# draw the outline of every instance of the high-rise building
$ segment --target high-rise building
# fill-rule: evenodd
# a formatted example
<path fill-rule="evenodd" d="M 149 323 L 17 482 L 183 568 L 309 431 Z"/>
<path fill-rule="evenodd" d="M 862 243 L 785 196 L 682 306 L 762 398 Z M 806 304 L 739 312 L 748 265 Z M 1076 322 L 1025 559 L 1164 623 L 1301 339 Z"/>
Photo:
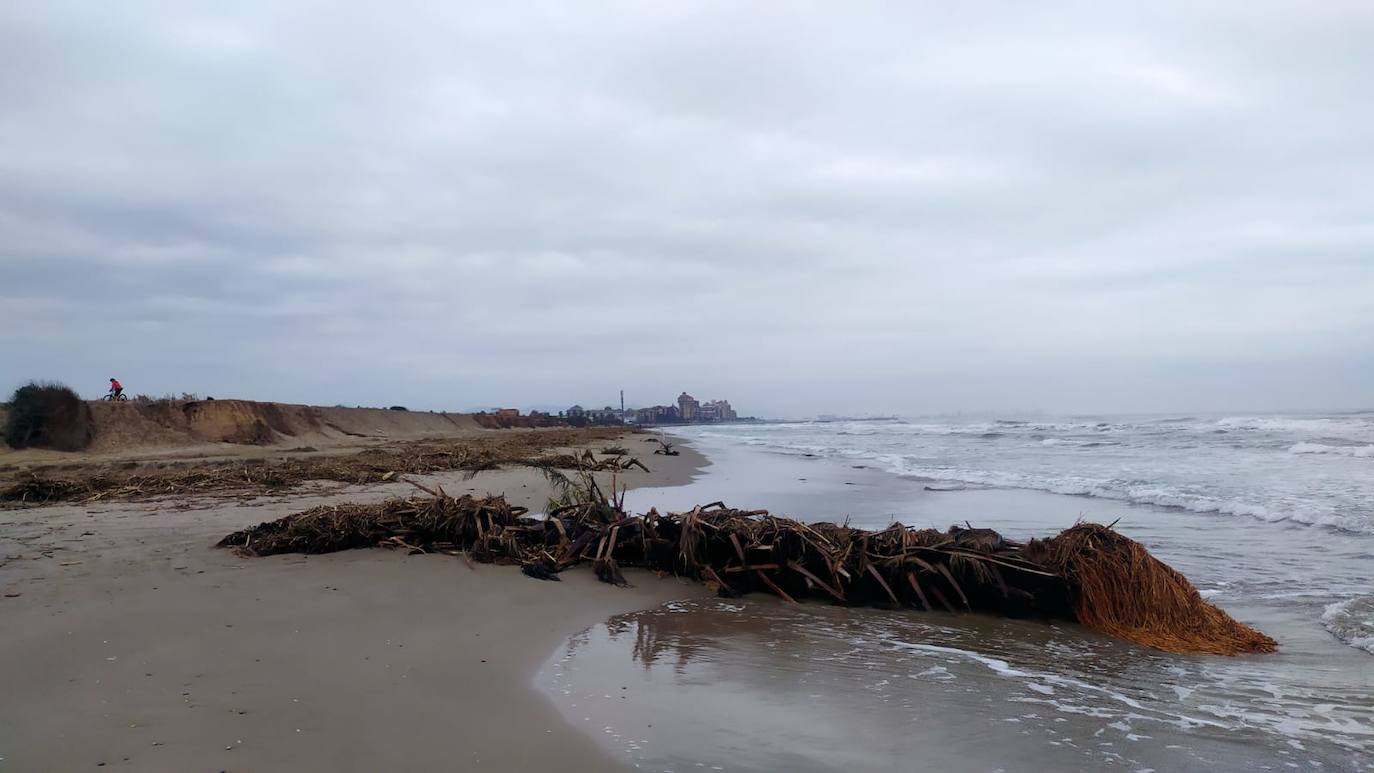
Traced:
<path fill-rule="evenodd" d="M 701 421 L 735 421 L 738 416 L 727 400 L 712 400 L 701 406 L 699 414 Z"/>
<path fill-rule="evenodd" d="M 679 411 L 679 418 L 686 422 L 697 421 L 700 408 L 700 403 L 694 398 L 684 391 L 677 400 Z"/>

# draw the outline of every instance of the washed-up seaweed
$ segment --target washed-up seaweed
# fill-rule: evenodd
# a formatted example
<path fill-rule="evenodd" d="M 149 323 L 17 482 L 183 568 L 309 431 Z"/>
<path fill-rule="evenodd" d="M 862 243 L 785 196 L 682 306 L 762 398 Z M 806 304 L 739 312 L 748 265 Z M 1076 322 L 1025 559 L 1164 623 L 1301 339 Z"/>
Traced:
<path fill-rule="evenodd" d="M 307 481 L 329 481 L 359 485 L 391 481 L 404 474 L 426 474 L 456 470 L 474 472 L 515 465 L 567 470 L 620 471 L 647 468 L 633 456 L 596 457 L 592 452 L 545 454 L 547 449 L 618 438 L 625 429 L 590 428 L 501 432 L 450 442 L 417 442 L 384 449 L 370 449 L 354 454 L 218 463 L 185 468 L 101 472 L 73 478 L 55 478 L 44 475 L 25 475 L 0 489 L 0 502 L 39 504 L 67 501 L 85 503 L 107 500 L 193 494 L 255 495 L 290 489 Z"/>
<path fill-rule="evenodd" d="M 540 519 L 498 497 L 450 497 L 440 490 L 429 497 L 319 507 L 228 535 L 218 544 L 254 557 L 284 553 L 319 553 L 370 546 L 400 547 L 419 553 L 440 552 L 490 563 L 519 564 L 526 575 L 550 580 L 569 567 L 587 563 L 605 583 L 627 584 L 622 568 L 635 567 L 700 580 L 726 597 L 765 591 L 788 601 L 819 597 L 837 604 L 954 612 L 977 611 L 1017 617 L 1070 619 L 1103 633 L 1170 652 L 1232 655 L 1274 651 L 1275 640 L 1239 622 L 1203 599 L 1186 579 L 1129 538 L 1098 524 L 1079 524 L 1048 539 L 1019 543 L 990 530 L 955 526 L 943 531 L 894 524 L 877 532 L 829 523 L 806 524 L 759 510 L 736 510 L 718 502 L 679 513 L 630 515 L 623 508 L 623 496 L 605 495 L 591 475 L 581 475 Z"/>

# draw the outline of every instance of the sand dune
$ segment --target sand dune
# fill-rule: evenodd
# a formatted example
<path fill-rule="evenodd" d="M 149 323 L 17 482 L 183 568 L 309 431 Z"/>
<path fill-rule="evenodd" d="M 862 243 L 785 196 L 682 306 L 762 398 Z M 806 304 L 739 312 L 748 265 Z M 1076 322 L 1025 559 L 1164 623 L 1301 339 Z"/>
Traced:
<path fill-rule="evenodd" d="M 361 408 L 330 407 L 238 400 L 90 402 L 95 435 L 89 447 L 79 453 L 59 452 L 40 448 L 15 450 L 0 443 L 0 462 L 22 466 L 32 463 L 60 463 L 196 456 L 214 457 L 252 455 L 266 449 L 277 451 L 300 449 L 326 451 L 362 447 L 391 441 L 472 436 L 495 424 L 493 416 Z M 560 423 L 523 417 L 515 422 L 517 426 Z M 4 419 L 4 409 L 0 407 L 0 424 Z"/>
<path fill-rule="evenodd" d="M 363 439 L 397 439 L 456 436 L 481 430 L 472 416 L 365 408 L 335 408 L 238 400 L 212 400 L 208 401 L 162 401 L 147 403 L 98 403 L 92 408 L 97 432 L 90 451 L 98 453 L 135 447 L 150 447 L 221 443 L 268 445 L 283 443 L 335 443 Z"/>

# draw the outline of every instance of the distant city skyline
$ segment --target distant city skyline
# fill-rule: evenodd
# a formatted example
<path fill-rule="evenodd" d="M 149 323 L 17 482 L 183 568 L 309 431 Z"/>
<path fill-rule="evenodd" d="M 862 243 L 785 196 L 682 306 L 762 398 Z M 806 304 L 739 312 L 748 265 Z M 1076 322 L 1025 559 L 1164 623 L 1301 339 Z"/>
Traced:
<path fill-rule="evenodd" d="M 591 407 L 575 404 L 557 412 L 558 416 L 577 421 L 585 420 L 597 423 L 619 422 L 644 425 L 686 423 L 711 423 L 736 421 L 740 416 L 727 399 L 713 399 L 702 402 L 683 390 L 672 404 L 660 404 L 645 406 L 633 406 L 625 402 L 619 407 L 610 405 L 600 408 Z"/>

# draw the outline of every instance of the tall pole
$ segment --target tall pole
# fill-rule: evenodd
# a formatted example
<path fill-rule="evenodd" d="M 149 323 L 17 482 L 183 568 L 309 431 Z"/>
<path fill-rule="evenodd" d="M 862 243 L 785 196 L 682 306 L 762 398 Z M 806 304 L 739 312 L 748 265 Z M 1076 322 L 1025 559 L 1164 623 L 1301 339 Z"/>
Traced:
<path fill-rule="evenodd" d="M 622 421 L 624 418 L 625 414 L 624 393 L 623 388 L 620 392 L 620 410 Z"/>

